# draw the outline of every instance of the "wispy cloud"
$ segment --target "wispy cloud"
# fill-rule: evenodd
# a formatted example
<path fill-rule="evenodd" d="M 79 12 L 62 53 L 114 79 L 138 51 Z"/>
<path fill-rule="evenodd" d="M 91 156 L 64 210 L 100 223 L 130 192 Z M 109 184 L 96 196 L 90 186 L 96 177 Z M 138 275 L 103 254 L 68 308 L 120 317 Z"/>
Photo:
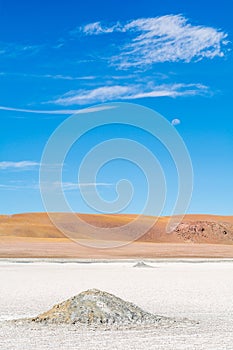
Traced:
<path fill-rule="evenodd" d="M 68 75 L 56 74 L 54 75 L 50 74 L 46 74 L 44 75 L 34 75 L 34 77 L 43 78 L 49 78 L 57 80 L 68 80 L 73 81 L 78 80 L 93 80 L 97 77 L 93 76 L 74 76 Z"/>
<path fill-rule="evenodd" d="M 26 188 L 22 186 L 22 187 L 18 185 L 8 184 L 0 184 L 0 189 L 5 190 L 15 190 L 20 189 L 24 189 Z"/>
<path fill-rule="evenodd" d="M 224 46 L 228 43 L 227 38 L 227 34 L 222 31 L 215 28 L 202 25 L 191 25 L 183 15 L 167 15 L 166 16 L 147 18 L 142 18 L 130 21 L 126 23 L 119 23 L 109 26 L 104 26 L 99 22 L 88 24 L 78 29 L 85 35 L 93 35 L 110 34 L 114 32 L 120 32 L 124 33 L 122 36 L 123 43 L 119 48 L 120 53 L 109 58 L 111 63 L 121 69 L 127 69 L 131 67 L 147 67 L 159 62 L 171 62 L 184 61 L 182 62 L 198 61 L 207 58 L 211 59 L 215 57 L 220 57 L 224 56 Z"/>
<path fill-rule="evenodd" d="M 2 184 L 0 184 L 0 190 L 14 191 L 19 190 L 19 191 L 32 190 L 39 190 L 39 185 L 36 183 L 27 184 L 22 182 L 23 181 L 11 181 L 13 182 Z"/>
<path fill-rule="evenodd" d="M 48 190 L 54 190 L 54 189 L 62 187 L 62 188 L 64 191 L 68 191 L 77 190 L 81 188 L 87 188 L 106 187 L 110 187 L 114 185 L 111 183 L 100 182 L 94 183 L 84 183 L 66 182 L 58 183 L 60 182 L 54 182 L 53 184 L 49 183 L 49 187 L 48 184 L 40 184 L 41 187 L 48 188 Z"/>
<path fill-rule="evenodd" d="M 46 183 L 42 183 L 40 184 L 35 182 L 30 184 L 28 183 L 24 183 L 21 181 L 15 181 L 5 184 L 0 184 L 0 189 L 7 190 L 37 190 L 37 192 L 41 188 L 44 190 L 53 191 L 61 187 L 62 187 L 63 191 L 73 191 L 81 189 L 79 188 L 89 189 L 99 187 L 111 187 L 114 185 L 111 183 L 100 182 L 94 183 L 84 183 L 66 182 L 58 183 L 60 182 Z"/>
<path fill-rule="evenodd" d="M 70 105 L 79 105 L 110 101 L 117 100 L 128 100 L 145 98 L 166 97 L 170 97 L 187 96 L 208 93 L 208 87 L 200 84 L 166 84 L 155 86 L 149 84 L 146 86 L 138 84 L 133 85 L 124 85 L 126 86 L 119 85 L 98 87 L 98 88 L 90 90 L 86 90 L 82 89 L 75 91 L 71 91 L 65 94 L 56 100 L 51 102 L 61 105 L 67 106 Z"/>
<path fill-rule="evenodd" d="M 90 23 L 81 27 L 79 27 L 73 31 L 70 32 L 71 35 L 76 34 L 80 32 L 82 32 L 86 35 L 95 35 L 112 33 L 118 31 L 122 32 L 123 30 L 124 32 L 124 26 L 123 28 L 120 22 L 118 22 L 112 26 L 106 25 L 108 26 L 104 26 L 101 22 L 93 22 L 95 23 Z"/>
<path fill-rule="evenodd" d="M 96 76 L 91 75 L 83 76 L 77 76 L 58 74 L 37 74 L 29 73 L 11 72 L 0 72 L 0 76 L 10 76 L 26 78 L 30 78 L 47 79 L 60 80 L 77 81 L 75 80 L 80 81 L 87 80 L 87 81 L 96 79 Z"/>
<path fill-rule="evenodd" d="M 22 56 L 30 56 L 36 54 L 41 50 L 43 46 L 41 45 L 25 45 L 21 44 L 0 42 L 0 56 L 11 58 Z"/>
<path fill-rule="evenodd" d="M 41 164 L 40 163 L 32 161 L 20 161 L 16 162 L 10 161 L 1 161 L 0 164 L 0 170 L 15 169 L 22 170 L 26 170 L 37 167 Z"/>
<path fill-rule="evenodd" d="M 37 114 L 56 115 L 63 115 L 82 114 L 96 112 L 103 110 L 111 109 L 115 107 L 111 106 L 107 106 L 91 107 L 83 109 L 73 110 L 39 110 L 25 109 L 9 107 L 4 106 L 0 106 L 0 110 L 7 111 L 19 112 Z"/>
<path fill-rule="evenodd" d="M 61 169 L 67 165 L 65 164 L 57 164 L 53 163 L 49 164 L 43 164 L 39 162 L 32 161 L 26 160 L 22 160 L 24 161 L 1 161 L 0 164 L 0 171 L 3 170 L 18 170 L 22 171 L 34 169 L 36 168 L 36 169 L 42 165 L 43 165 L 46 167 L 46 171 L 57 171 L 57 169 Z"/>

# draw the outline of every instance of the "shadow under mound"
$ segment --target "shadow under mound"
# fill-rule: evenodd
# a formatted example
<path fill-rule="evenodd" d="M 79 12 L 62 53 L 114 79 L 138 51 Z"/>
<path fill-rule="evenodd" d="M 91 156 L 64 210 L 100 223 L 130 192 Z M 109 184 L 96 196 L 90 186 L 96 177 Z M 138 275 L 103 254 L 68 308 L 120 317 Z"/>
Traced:
<path fill-rule="evenodd" d="M 32 319 L 19 320 L 14 322 L 28 322 L 36 324 L 51 325 L 60 325 L 64 324 L 69 325 L 73 325 L 79 328 L 83 326 L 90 328 L 103 328 L 107 329 L 118 328 L 124 328 L 146 327 L 150 326 L 155 327 L 161 326 L 168 327 L 183 321 L 178 321 L 172 318 L 155 315 L 145 311 L 132 303 L 123 300 L 109 293 L 95 289 L 91 289 L 83 292 L 61 303 L 56 305 L 50 310 Z"/>

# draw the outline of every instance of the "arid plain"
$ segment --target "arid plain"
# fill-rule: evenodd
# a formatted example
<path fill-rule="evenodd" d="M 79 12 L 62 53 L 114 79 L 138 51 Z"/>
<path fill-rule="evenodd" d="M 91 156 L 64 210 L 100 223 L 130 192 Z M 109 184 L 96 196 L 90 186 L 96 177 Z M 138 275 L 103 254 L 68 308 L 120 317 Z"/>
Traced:
<path fill-rule="evenodd" d="M 233 338 L 232 331 L 232 293 L 233 241 L 233 217 L 201 215 L 187 215 L 173 232 L 166 234 L 166 227 L 170 217 L 160 217 L 146 234 L 129 244 L 124 244 L 134 239 L 134 232 L 129 229 L 126 233 L 126 241 L 119 241 L 117 236 L 112 236 L 110 241 L 121 246 L 104 249 L 90 246 L 107 243 L 107 233 L 100 237 L 91 237 L 78 226 L 71 228 L 77 232 L 78 244 L 69 239 L 54 226 L 45 212 L 0 217 L 0 322 L 0 350 L 59 349 L 63 350 L 70 349 L 134 349 L 141 350 L 166 348 L 166 350 L 178 349 L 183 350 L 231 350 Z M 54 305 L 85 291 L 94 288 L 110 293 L 134 304 L 153 315 L 174 320 L 173 324 L 127 329 L 111 329 L 107 330 L 84 328 L 74 324 L 58 324 L 26 323 L 12 320 L 34 317 L 51 309 Z M 108 228 L 124 226 L 136 217 L 132 215 L 80 215 L 83 220 L 95 226 Z M 63 214 L 55 214 L 56 219 L 70 230 L 68 215 Z M 137 224 L 143 229 L 146 223 L 154 224 L 155 218 L 149 217 L 141 217 Z"/>

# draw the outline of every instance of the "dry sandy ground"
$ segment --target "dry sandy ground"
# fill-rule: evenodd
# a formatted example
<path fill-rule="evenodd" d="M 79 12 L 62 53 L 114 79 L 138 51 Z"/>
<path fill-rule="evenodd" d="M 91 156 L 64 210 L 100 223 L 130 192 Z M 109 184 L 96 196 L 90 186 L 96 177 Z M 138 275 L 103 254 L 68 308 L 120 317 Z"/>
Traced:
<path fill-rule="evenodd" d="M 0 258 L 12 258 L 16 257 L 23 258 L 56 258 L 107 259 L 122 258 L 120 259 L 135 258 L 183 258 L 187 257 L 194 258 L 233 258 L 233 245 L 214 244 L 176 243 L 164 243 L 142 242 L 137 242 L 113 249 L 101 249 L 91 248 L 85 245 L 91 243 L 83 240 L 83 245 L 75 243 L 67 239 L 63 239 L 19 238 L 14 238 L 2 237 L 0 240 Z"/>
<path fill-rule="evenodd" d="M 157 329 L 117 331 L 81 331 L 72 326 L 44 326 L 40 325 L 24 326 L 17 326 L 4 322 L 0 323 L 0 350 L 7 350 L 61 350 L 89 350 L 100 349 L 111 350 L 116 349 L 127 350 L 132 349 L 141 350 L 151 349 L 159 350 L 163 349 L 170 350 L 232 350 L 233 338 L 233 281 L 232 277 L 233 267 L 233 261 L 181 260 L 174 261 L 158 260 L 149 263 L 155 268 L 133 268 L 135 262 L 87 263 L 62 263 L 18 261 L 19 262 L 0 261 L 0 316 L 1 320 L 24 317 L 34 316 L 67 298 L 89 288 L 98 288 L 114 294 L 126 300 L 132 301 L 147 311 L 162 315 L 179 318 L 186 317 L 200 322 L 195 325 L 182 325 L 165 329 Z"/>

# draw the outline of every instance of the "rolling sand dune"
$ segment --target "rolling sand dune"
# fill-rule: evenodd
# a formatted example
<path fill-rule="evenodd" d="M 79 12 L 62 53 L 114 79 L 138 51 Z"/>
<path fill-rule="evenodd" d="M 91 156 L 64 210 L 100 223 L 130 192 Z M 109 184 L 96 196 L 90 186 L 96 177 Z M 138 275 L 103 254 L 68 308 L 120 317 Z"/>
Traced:
<path fill-rule="evenodd" d="M 170 234 L 166 233 L 166 226 L 170 217 L 160 217 L 156 223 L 148 232 L 135 242 L 129 245 L 124 245 L 124 236 L 127 241 L 134 240 L 134 231 L 130 228 L 123 232 L 125 236 L 121 234 L 109 237 L 108 232 L 100 237 L 98 235 L 98 241 L 106 241 L 110 240 L 122 242 L 123 247 L 112 249 L 95 249 L 87 246 L 96 238 L 83 231 L 81 227 L 75 223 L 71 222 L 68 214 L 54 214 L 59 221 L 68 231 L 71 227 L 77 231 L 77 236 L 81 244 L 76 244 L 69 239 L 53 225 L 46 213 L 32 213 L 28 214 L 20 214 L 9 216 L 4 215 L 0 216 L 0 257 L 52 257 L 97 258 L 107 258 L 148 257 L 152 258 L 163 257 L 233 257 L 233 216 L 191 215 L 186 215 L 180 225 Z M 107 228 L 114 227 L 119 228 L 132 221 L 136 216 L 132 215 L 97 215 L 79 214 L 82 220 L 94 226 Z M 154 218 L 150 217 L 142 217 L 137 224 L 143 228 L 145 223 L 153 223 Z"/>

